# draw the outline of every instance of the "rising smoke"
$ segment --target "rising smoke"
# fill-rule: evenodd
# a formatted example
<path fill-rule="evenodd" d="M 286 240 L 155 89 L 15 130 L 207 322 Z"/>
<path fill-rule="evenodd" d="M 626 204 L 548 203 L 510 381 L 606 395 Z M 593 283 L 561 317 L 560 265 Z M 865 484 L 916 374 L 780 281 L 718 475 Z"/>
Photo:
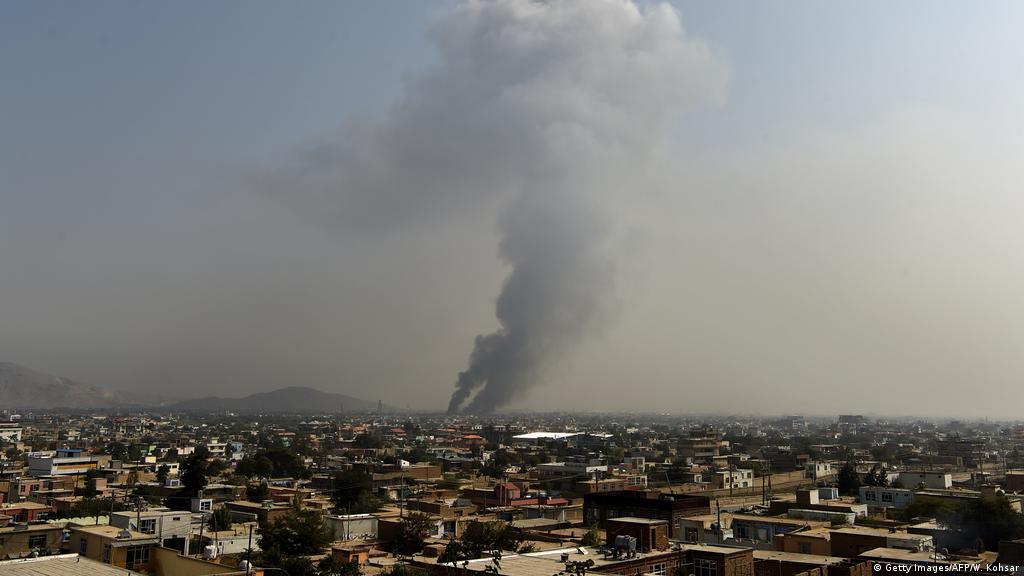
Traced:
<path fill-rule="evenodd" d="M 432 33 L 440 60 L 430 71 L 410 81 L 404 96 L 381 121 L 349 130 L 338 142 L 317 149 L 289 173 L 288 189 L 311 189 L 322 202 L 318 214 L 332 213 L 350 227 L 387 228 L 469 207 L 474 217 L 491 205 L 499 204 L 500 257 L 512 267 L 495 305 L 499 329 L 477 337 L 466 370 L 459 374 L 449 411 L 492 412 L 543 381 L 547 368 L 607 321 L 615 303 L 615 268 L 608 246 L 612 226 L 609 205 L 617 197 L 638 193 L 656 172 L 674 114 L 717 95 L 724 75 L 705 45 L 685 36 L 678 13 L 665 3 L 641 7 L 628 0 L 469 0 L 442 15 Z"/>

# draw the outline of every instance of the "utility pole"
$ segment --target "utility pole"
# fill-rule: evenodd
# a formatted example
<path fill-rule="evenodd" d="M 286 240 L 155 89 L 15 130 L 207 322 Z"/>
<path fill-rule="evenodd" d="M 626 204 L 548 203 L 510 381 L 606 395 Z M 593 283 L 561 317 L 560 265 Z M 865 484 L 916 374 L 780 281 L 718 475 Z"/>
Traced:
<path fill-rule="evenodd" d="M 252 535 L 253 527 L 251 523 L 249 524 L 248 545 L 246 551 L 246 570 L 245 572 L 246 576 L 250 575 L 250 570 L 251 564 L 250 560 L 252 548 Z"/>
<path fill-rule="evenodd" d="M 717 518 L 717 522 L 718 526 L 717 531 L 717 537 L 719 545 L 722 541 L 722 534 L 723 532 L 721 516 L 721 507 L 720 500 L 716 497 Z"/>

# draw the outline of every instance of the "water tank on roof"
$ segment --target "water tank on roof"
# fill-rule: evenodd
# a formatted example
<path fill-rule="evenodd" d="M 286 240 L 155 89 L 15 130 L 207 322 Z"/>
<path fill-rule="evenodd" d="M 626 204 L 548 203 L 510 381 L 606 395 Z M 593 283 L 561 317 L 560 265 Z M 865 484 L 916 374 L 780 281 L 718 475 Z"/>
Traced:
<path fill-rule="evenodd" d="M 624 550 L 635 551 L 637 543 L 636 538 L 632 536 L 619 534 L 615 538 L 615 547 Z"/>

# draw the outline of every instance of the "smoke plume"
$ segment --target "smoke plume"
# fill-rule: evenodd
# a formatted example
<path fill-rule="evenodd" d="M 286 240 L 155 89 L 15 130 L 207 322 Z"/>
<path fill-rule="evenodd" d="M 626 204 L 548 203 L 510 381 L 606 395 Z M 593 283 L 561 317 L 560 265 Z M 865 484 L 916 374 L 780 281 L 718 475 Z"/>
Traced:
<path fill-rule="evenodd" d="M 350 130 L 339 142 L 320 147 L 289 172 L 288 189 L 304 188 L 323 201 L 316 212 L 340 219 L 350 228 L 387 228 L 461 213 L 475 218 L 490 206 L 499 207 L 500 257 L 512 268 L 496 301 L 497 331 L 477 337 L 466 369 L 459 374 L 449 411 L 491 412 L 542 381 L 547 368 L 607 321 L 615 302 L 615 267 L 607 247 L 612 226 L 608 206 L 616 197 L 637 193 L 656 171 L 674 113 L 716 96 L 722 82 L 721 68 L 704 45 L 685 36 L 678 13 L 666 3 L 640 7 L 629 0 L 470 0 L 441 15 L 432 32 L 440 60 L 430 71 L 409 81 L 404 96 L 381 121 Z"/>

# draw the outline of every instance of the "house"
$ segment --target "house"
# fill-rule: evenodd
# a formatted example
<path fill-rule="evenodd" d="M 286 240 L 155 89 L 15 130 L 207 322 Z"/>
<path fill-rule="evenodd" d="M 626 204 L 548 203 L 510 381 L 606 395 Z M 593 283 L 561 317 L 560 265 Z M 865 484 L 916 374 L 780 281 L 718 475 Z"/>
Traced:
<path fill-rule="evenodd" d="M 582 494 L 612 492 L 618 492 L 626 490 L 645 490 L 647 487 L 647 475 L 628 475 L 626 476 L 615 476 L 598 480 L 589 479 L 576 482 L 576 492 Z"/>
<path fill-rule="evenodd" d="M 734 468 L 729 470 L 721 471 L 716 472 L 713 481 L 715 489 L 732 489 L 747 488 L 754 485 L 753 469 Z"/>
<path fill-rule="evenodd" d="M 58 475 L 83 475 L 91 470 L 100 469 L 100 460 L 96 457 L 83 454 L 81 450 L 75 449 L 59 449 L 54 456 L 31 455 L 28 457 L 29 467 L 29 475 L 36 477 Z"/>
<path fill-rule="evenodd" d="M 630 536 L 636 539 L 636 551 L 647 552 L 654 550 L 665 550 L 669 547 L 668 524 L 665 520 L 630 517 L 620 517 L 606 521 L 606 546 L 614 547 L 618 536 Z"/>
<path fill-rule="evenodd" d="M 669 536 L 673 539 L 682 537 L 680 519 L 691 516 L 711 513 L 710 499 L 704 496 L 684 494 L 671 495 L 659 493 L 630 490 L 614 493 L 593 493 L 584 495 L 584 522 L 588 524 L 597 523 L 603 528 L 609 519 L 624 517 L 636 517 L 663 520 L 669 524 Z"/>
<path fill-rule="evenodd" d="M 875 486 L 861 486 L 859 490 L 860 493 L 859 498 L 860 502 L 867 504 L 871 507 L 903 509 L 914 503 L 914 492 L 910 489 Z"/>
<path fill-rule="evenodd" d="M 158 545 L 159 539 L 151 535 L 122 529 L 107 525 L 96 525 L 83 527 L 71 527 L 66 549 L 88 558 L 119 567 L 131 570 L 148 571 L 153 548 Z"/>
<path fill-rule="evenodd" d="M 871 576 L 871 566 L 870 562 L 824 555 L 808 554 L 763 550 L 754 550 L 754 576 L 793 576 L 797 575 L 810 576 Z"/>
<path fill-rule="evenodd" d="M 224 506 L 231 511 L 232 517 L 243 521 L 253 519 L 257 520 L 260 526 L 265 526 L 272 523 L 288 514 L 292 508 L 291 504 L 274 502 L 269 500 L 261 503 L 240 500 L 225 503 Z"/>
<path fill-rule="evenodd" d="M 945 472 L 919 471 L 905 471 L 899 473 L 897 481 L 905 488 L 914 489 L 918 488 L 931 489 L 948 489 L 952 488 L 952 477 L 951 473 Z"/>
<path fill-rule="evenodd" d="M 831 555 L 852 558 L 860 555 L 864 552 L 876 548 L 895 548 L 920 552 L 934 549 L 934 543 L 931 536 L 922 534 L 914 534 L 904 531 L 857 526 L 830 530 L 830 549 Z"/>
<path fill-rule="evenodd" d="M 159 541 L 159 545 L 181 551 L 186 551 L 185 546 L 191 532 L 192 516 L 190 512 L 162 510 L 147 510 L 139 512 L 125 511 L 111 513 L 109 524 L 114 527 L 156 536 Z"/>
<path fill-rule="evenodd" d="M 20 424 L 16 422 L 0 422 L 0 441 L 4 441 L 10 443 L 17 443 L 22 441 L 22 434 L 23 430 Z"/>
<path fill-rule="evenodd" d="M 813 527 L 819 527 L 825 525 L 824 523 L 780 517 L 733 514 L 731 518 L 731 526 L 734 544 L 751 545 L 756 548 L 772 548 L 775 536 Z"/>
<path fill-rule="evenodd" d="M 58 526 L 45 523 L 9 523 L 10 519 L 3 516 L 0 520 L 0 559 L 6 559 L 26 557 L 34 553 L 52 554 L 60 551 L 62 542 L 62 529 Z"/>
<path fill-rule="evenodd" d="M 15 522 L 32 522 L 45 519 L 55 511 L 53 507 L 35 502 L 25 501 L 23 502 L 11 503 L 0 505 L 0 515 L 8 516 Z"/>
<path fill-rule="evenodd" d="M 809 461 L 805 463 L 804 468 L 808 479 L 816 480 L 831 477 L 837 473 L 831 462 L 821 461 Z"/>

